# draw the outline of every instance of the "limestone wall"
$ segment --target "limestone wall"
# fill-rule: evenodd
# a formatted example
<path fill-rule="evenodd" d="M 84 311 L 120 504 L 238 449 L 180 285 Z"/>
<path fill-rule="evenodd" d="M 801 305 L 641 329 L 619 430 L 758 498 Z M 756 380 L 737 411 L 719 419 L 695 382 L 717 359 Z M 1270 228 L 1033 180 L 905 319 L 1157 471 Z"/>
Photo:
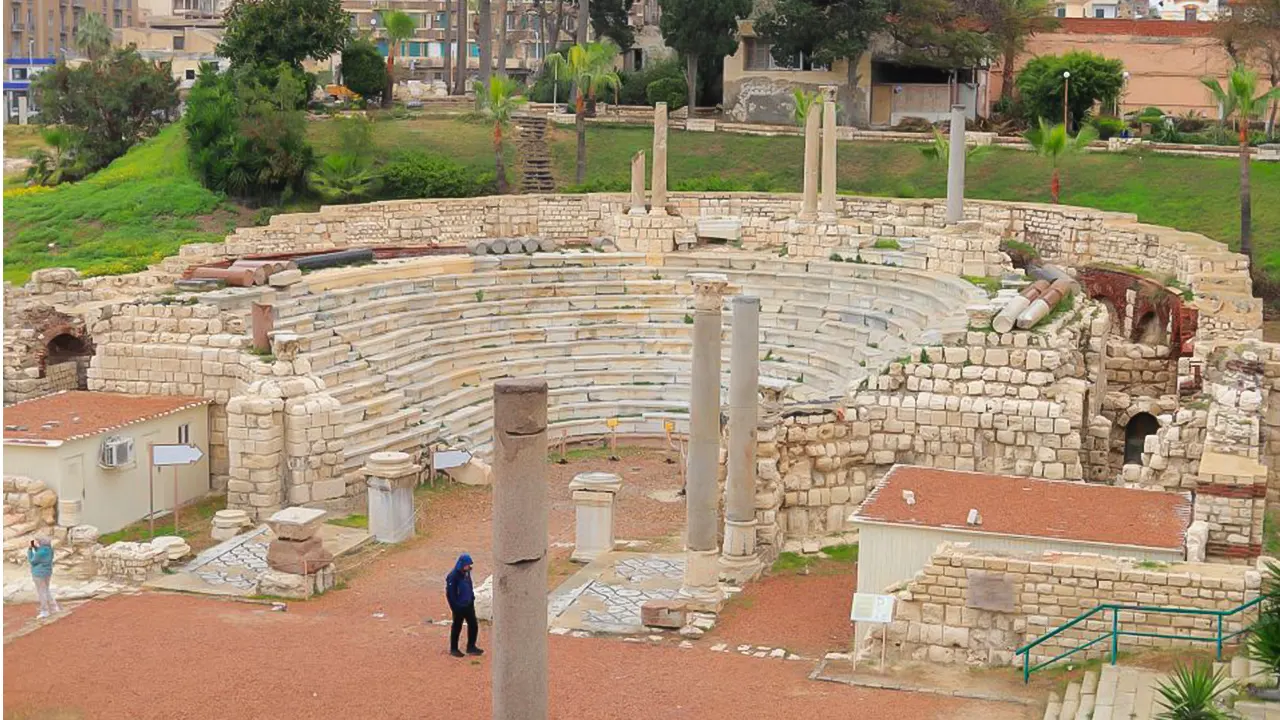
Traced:
<path fill-rule="evenodd" d="M 895 657 L 950 663 L 1008 664 L 1021 661 L 1014 656 L 1015 649 L 1103 603 L 1218 610 L 1231 610 L 1258 595 L 1261 575 L 1249 567 L 1214 564 L 1141 564 L 1103 556 L 1048 553 L 1041 555 L 1001 554 L 972 550 L 963 544 L 943 544 L 918 575 L 892 590 L 897 596 L 894 622 L 888 626 L 888 652 Z M 1126 611 L 1119 613 L 1123 631 L 1212 635 L 1216 630 L 1215 618 Z M 1110 613 L 1089 619 L 1038 646 L 1032 653 L 1032 662 L 1044 661 L 1111 630 Z M 1124 637 L 1120 641 L 1122 650 L 1138 647 L 1186 647 L 1194 643 L 1164 639 Z M 1236 632 L 1255 617 L 1246 613 L 1226 619 L 1224 632 Z M 1102 656 L 1110 648 L 1105 642 L 1072 657 L 1080 659 Z M 863 650 L 869 657 L 880 653 L 878 630 Z"/>

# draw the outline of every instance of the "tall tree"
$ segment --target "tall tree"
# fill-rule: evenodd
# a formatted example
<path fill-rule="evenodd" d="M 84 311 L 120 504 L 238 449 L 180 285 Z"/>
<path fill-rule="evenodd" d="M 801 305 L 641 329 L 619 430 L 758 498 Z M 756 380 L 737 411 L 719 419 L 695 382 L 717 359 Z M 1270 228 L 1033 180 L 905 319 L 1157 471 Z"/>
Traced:
<path fill-rule="evenodd" d="M 1246 2 L 1232 2 L 1221 6 L 1216 28 L 1226 50 L 1237 64 L 1266 69 L 1271 87 L 1280 87 L 1280 0 L 1250 0 Z M 1272 99 L 1266 123 L 1266 131 L 1268 139 L 1276 137 L 1277 112 L 1280 107 L 1280 99 Z"/>
<path fill-rule="evenodd" d="M 505 169 L 504 156 L 503 129 L 510 123 L 513 113 L 528 101 L 516 94 L 516 84 L 514 80 L 504 77 L 494 77 L 489 80 L 481 102 L 482 112 L 494 122 L 493 140 L 495 157 L 495 166 L 498 192 L 504 195 L 508 190 Z"/>
<path fill-rule="evenodd" d="M 380 97 L 388 88 L 388 75 L 383 57 L 374 43 L 367 36 L 355 37 L 345 45 L 342 51 L 340 70 L 343 85 L 367 100 Z"/>
<path fill-rule="evenodd" d="M 224 33 L 216 54 L 229 59 L 234 64 L 256 64 L 274 66 L 282 62 L 300 69 L 304 60 L 325 60 L 341 49 L 350 35 L 349 16 L 342 7 L 342 0 L 235 0 L 224 15 Z"/>
<path fill-rule="evenodd" d="M 382 100 L 383 107 L 391 107 L 393 102 L 395 63 L 402 43 L 413 37 L 417 29 L 416 24 L 410 15 L 402 11 L 395 10 L 379 13 L 387 36 L 388 50 L 386 61 L 387 70 L 386 77 L 386 85 Z"/>
<path fill-rule="evenodd" d="M 507 78 L 507 69 L 506 65 L 507 57 L 507 28 L 508 0 L 497 0 L 498 30 L 497 71 L 499 77 Z"/>
<path fill-rule="evenodd" d="M 802 53 L 816 63 L 832 67 L 838 59 L 848 59 L 847 80 L 853 106 L 853 117 L 864 117 L 867 99 L 858 94 L 859 79 L 858 70 L 861 58 L 869 50 L 872 37 L 886 28 L 889 9 L 888 0 L 777 0 L 772 9 L 766 10 L 754 23 L 756 34 L 772 43 L 771 54 L 779 62 L 793 62 Z"/>
<path fill-rule="evenodd" d="M 477 99 L 481 97 L 482 93 L 488 86 L 488 82 L 492 71 L 493 55 L 493 28 L 492 5 L 491 0 L 477 0 L 477 11 L 479 23 L 479 76 L 480 86 L 477 90 Z"/>
<path fill-rule="evenodd" d="M 468 41 L 468 24 L 467 20 L 468 0 L 457 0 L 456 4 L 457 12 L 456 22 L 457 30 L 456 65 L 456 77 L 454 87 L 454 94 L 459 95 L 466 95 L 466 78 L 468 74 L 468 58 L 469 54 Z"/>
<path fill-rule="evenodd" d="M 1253 271 L 1253 250 L 1251 238 L 1251 204 L 1249 126 L 1252 119 L 1263 112 L 1269 102 L 1280 96 L 1280 87 L 1272 87 L 1269 91 L 1257 94 L 1258 78 L 1257 73 L 1239 64 L 1231 71 L 1226 88 L 1222 87 L 1216 78 L 1208 77 L 1202 78 L 1202 82 L 1210 91 L 1219 105 L 1224 120 L 1234 119 L 1239 133 L 1239 157 L 1240 173 L 1239 188 L 1241 253 L 1250 258 L 1250 266 Z"/>
<path fill-rule="evenodd" d="M 1058 25 L 1058 20 L 1049 13 L 1049 0 L 994 0 L 983 4 L 980 13 L 1002 58 L 1002 75 L 1001 98 L 1012 99 L 1014 87 L 1014 75 L 1017 58 L 1025 49 L 1027 40 L 1037 33 L 1050 30 Z"/>
<path fill-rule="evenodd" d="M 590 0 L 578 0 L 576 35 L 576 44 L 585 46 L 588 41 L 588 30 L 590 18 Z"/>
<path fill-rule="evenodd" d="M 630 22 L 630 11 L 635 0 L 593 0 L 590 6 L 590 19 L 596 41 L 607 37 L 623 51 L 630 49 L 635 43 L 635 34 Z"/>
<path fill-rule="evenodd" d="M 76 48 L 87 55 L 90 61 L 97 61 L 110 53 L 113 37 L 112 31 L 101 14 L 91 12 L 82 15 L 74 36 L 74 40 Z"/>
<path fill-rule="evenodd" d="M 686 81 L 689 96 L 688 113 L 691 118 L 696 107 L 696 98 L 698 63 L 700 56 L 722 56 L 732 54 L 738 46 L 738 23 L 750 14 L 753 0 L 659 0 L 662 13 L 659 25 L 665 43 L 682 55 L 686 63 Z"/>
<path fill-rule="evenodd" d="M 597 91 L 620 87 L 620 78 L 613 67 L 619 51 L 611 42 L 606 42 L 570 46 L 565 54 L 557 53 L 547 57 L 547 64 L 562 77 L 571 79 L 575 89 L 575 127 L 577 135 L 577 147 L 575 181 L 579 185 L 585 182 L 586 160 L 586 106 L 589 99 L 594 101 Z"/>
<path fill-rule="evenodd" d="M 977 10 L 987 0 L 890 0 L 886 31 L 896 44 L 894 52 L 899 62 L 948 69 L 972 68 L 982 64 L 996 53 L 994 39 L 987 30 L 986 23 Z"/>
<path fill-rule="evenodd" d="M 453 9 L 451 0 L 445 0 L 443 15 L 444 22 L 443 33 L 444 37 L 443 48 L 443 74 L 447 95 L 452 95 L 455 76 L 453 71 L 451 46 L 454 36 L 451 32 L 454 23 L 453 18 Z"/>

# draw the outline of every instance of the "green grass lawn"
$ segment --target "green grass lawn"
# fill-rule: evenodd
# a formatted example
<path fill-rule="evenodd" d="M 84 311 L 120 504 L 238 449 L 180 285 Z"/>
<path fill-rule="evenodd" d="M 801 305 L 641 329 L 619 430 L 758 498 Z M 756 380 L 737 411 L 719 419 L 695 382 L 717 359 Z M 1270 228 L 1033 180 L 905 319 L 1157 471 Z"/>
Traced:
<path fill-rule="evenodd" d="M 24 283 L 32 271 L 44 267 L 71 266 L 89 275 L 128 273 L 139 270 L 176 252 L 181 243 L 219 241 L 238 224 L 246 224 L 250 213 L 226 202 L 220 195 L 207 190 L 190 174 L 182 130 L 174 125 L 84 181 L 33 192 L 7 190 L 4 206 L 4 280 Z M 52 253 L 48 247 L 51 242 L 57 247 Z"/>
<path fill-rule="evenodd" d="M 188 171 L 181 129 L 175 126 L 87 180 L 50 191 L 6 197 L 4 219 L 6 233 L 5 279 L 23 283 L 34 268 L 69 265 L 93 275 L 138 270 L 175 251 L 181 243 L 220 239 L 237 224 L 249 224 L 252 214 L 203 189 Z M 1094 153 L 1067 159 L 1063 165 L 1063 203 L 1136 213 L 1141 221 L 1200 232 L 1235 247 L 1238 233 L 1237 160 L 1130 154 Z M 670 139 L 669 184 L 673 189 L 728 188 L 796 192 L 801 190 L 802 138 L 673 132 Z M 925 159 L 916 145 L 846 142 L 839 147 L 839 190 L 844 193 L 902 197 L 944 197 L 945 164 Z M 443 154 L 481 173 L 493 170 L 492 125 L 479 119 L 432 117 L 398 120 L 376 113 L 375 141 L 381 158 L 416 149 Z M 1049 202 L 1049 164 L 1027 152 L 997 148 L 971 158 L 966 191 L 973 198 Z M 588 187 L 627 189 L 631 154 L 643 148 L 651 161 L 652 130 L 646 127 L 592 126 L 588 128 Z M 1260 264 L 1272 277 L 1280 276 L 1280 163 L 1253 163 L 1255 245 Z M 554 127 L 549 136 L 557 183 L 565 188 L 573 184 L 575 139 L 572 127 Z M 320 155 L 338 149 L 334 123 L 311 122 L 307 129 Z M 508 145 L 508 168 L 514 168 L 514 146 Z M 57 255 L 49 255 L 46 245 L 57 242 Z M 308 209 L 306 202 L 290 210 Z"/>

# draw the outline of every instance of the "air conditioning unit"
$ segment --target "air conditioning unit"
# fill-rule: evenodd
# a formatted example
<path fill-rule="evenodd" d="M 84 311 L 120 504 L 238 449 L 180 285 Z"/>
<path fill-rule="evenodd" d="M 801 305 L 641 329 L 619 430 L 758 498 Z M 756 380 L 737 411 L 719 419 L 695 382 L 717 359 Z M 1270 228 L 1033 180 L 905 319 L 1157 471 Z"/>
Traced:
<path fill-rule="evenodd" d="M 109 468 L 117 468 L 129 465 L 134 461 L 134 443 L 132 438 L 116 437 L 109 437 L 103 443 L 101 452 L 100 465 Z"/>

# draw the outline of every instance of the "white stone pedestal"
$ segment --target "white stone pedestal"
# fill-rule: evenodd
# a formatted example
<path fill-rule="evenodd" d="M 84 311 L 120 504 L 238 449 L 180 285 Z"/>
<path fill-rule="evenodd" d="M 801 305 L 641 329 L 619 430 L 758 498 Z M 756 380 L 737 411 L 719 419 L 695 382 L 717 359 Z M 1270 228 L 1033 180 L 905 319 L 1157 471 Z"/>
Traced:
<path fill-rule="evenodd" d="M 576 513 L 575 549 L 571 556 L 571 561 L 586 563 L 590 562 L 603 553 L 611 551 L 614 546 L 613 509 L 614 497 L 621 487 L 621 478 L 614 474 L 602 472 L 589 472 L 577 475 L 570 484 Z"/>
<path fill-rule="evenodd" d="M 364 469 L 368 485 L 368 510 L 369 532 L 380 543 L 398 543 L 415 536 L 414 490 L 421 467 L 412 463 L 409 454 L 400 452 L 378 452 L 370 455 Z"/>

